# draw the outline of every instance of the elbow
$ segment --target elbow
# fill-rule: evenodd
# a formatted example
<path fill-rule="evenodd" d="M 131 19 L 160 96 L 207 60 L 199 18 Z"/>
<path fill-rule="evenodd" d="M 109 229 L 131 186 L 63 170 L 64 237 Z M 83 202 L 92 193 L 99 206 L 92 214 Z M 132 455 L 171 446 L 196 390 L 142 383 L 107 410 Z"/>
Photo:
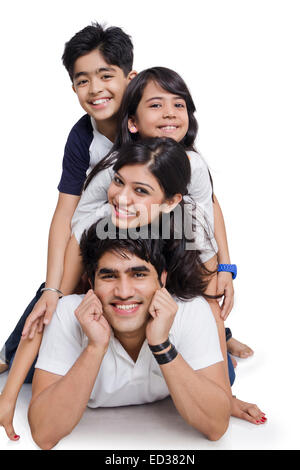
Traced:
<path fill-rule="evenodd" d="M 229 398 L 225 396 L 222 404 L 220 407 L 220 413 L 212 420 L 211 420 L 209 428 L 206 434 L 207 439 L 211 441 L 217 441 L 223 437 L 226 432 L 228 428 L 231 414 L 231 406 Z"/>
<path fill-rule="evenodd" d="M 29 407 L 28 414 L 28 420 L 31 432 L 32 438 L 35 443 L 40 449 L 45 450 L 51 450 L 58 443 L 58 439 L 57 439 L 49 434 L 49 430 L 48 433 L 43 426 L 42 423 L 39 425 L 34 418 L 31 408 L 32 407 Z"/>

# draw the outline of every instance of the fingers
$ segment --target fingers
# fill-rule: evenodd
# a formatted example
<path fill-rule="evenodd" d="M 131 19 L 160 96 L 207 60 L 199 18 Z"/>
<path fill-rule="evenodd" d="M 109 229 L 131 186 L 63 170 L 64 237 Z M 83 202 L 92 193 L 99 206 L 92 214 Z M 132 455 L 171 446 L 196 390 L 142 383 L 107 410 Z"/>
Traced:
<path fill-rule="evenodd" d="M 33 310 L 30 314 L 26 320 L 22 333 L 22 337 L 26 338 L 32 328 L 33 323 L 37 321 L 36 320 L 44 314 L 46 310 L 46 306 L 44 306 L 41 310 L 39 309 L 35 311 Z"/>

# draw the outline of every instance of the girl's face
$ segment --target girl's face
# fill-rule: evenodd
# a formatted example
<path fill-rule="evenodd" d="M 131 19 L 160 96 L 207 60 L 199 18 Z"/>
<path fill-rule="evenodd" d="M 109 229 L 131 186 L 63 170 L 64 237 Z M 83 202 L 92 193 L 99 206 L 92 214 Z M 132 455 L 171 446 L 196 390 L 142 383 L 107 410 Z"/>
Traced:
<path fill-rule="evenodd" d="M 132 228 L 146 225 L 157 218 L 162 211 L 167 212 L 171 211 L 180 201 L 182 197 L 180 194 L 176 194 L 171 200 L 166 200 L 164 193 L 156 179 L 147 168 L 147 165 L 136 164 L 123 166 L 118 172 L 116 172 L 108 190 L 108 199 L 112 209 L 112 220 L 115 225 L 121 228 Z"/>
<path fill-rule="evenodd" d="M 186 104 L 185 100 L 181 97 L 173 94 L 165 90 L 154 81 L 149 81 L 144 90 L 142 98 L 137 108 L 135 115 L 129 119 L 128 126 L 130 132 L 139 132 L 141 138 L 154 137 L 169 137 L 178 142 L 182 140 L 188 131 L 189 121 Z"/>

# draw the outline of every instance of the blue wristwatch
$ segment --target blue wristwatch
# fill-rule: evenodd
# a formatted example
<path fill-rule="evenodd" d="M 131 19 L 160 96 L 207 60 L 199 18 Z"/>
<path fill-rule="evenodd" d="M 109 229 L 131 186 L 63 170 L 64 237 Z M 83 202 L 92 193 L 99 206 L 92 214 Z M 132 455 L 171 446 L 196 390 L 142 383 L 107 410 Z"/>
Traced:
<path fill-rule="evenodd" d="M 231 272 L 232 274 L 232 278 L 235 279 L 237 275 L 237 266 L 234 264 L 219 264 L 218 267 L 218 272 Z"/>

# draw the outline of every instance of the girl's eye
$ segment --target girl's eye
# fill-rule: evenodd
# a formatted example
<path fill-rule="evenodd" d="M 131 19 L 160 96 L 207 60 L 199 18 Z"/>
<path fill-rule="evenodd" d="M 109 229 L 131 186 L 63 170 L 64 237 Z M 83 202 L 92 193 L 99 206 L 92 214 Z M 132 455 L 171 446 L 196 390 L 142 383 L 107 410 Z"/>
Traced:
<path fill-rule="evenodd" d="M 186 106 L 182 103 L 177 103 L 176 102 L 175 107 L 181 108 L 184 108 Z"/>
<path fill-rule="evenodd" d="M 150 105 L 150 108 L 157 108 L 161 107 L 161 104 L 159 103 L 154 103 Z"/>

